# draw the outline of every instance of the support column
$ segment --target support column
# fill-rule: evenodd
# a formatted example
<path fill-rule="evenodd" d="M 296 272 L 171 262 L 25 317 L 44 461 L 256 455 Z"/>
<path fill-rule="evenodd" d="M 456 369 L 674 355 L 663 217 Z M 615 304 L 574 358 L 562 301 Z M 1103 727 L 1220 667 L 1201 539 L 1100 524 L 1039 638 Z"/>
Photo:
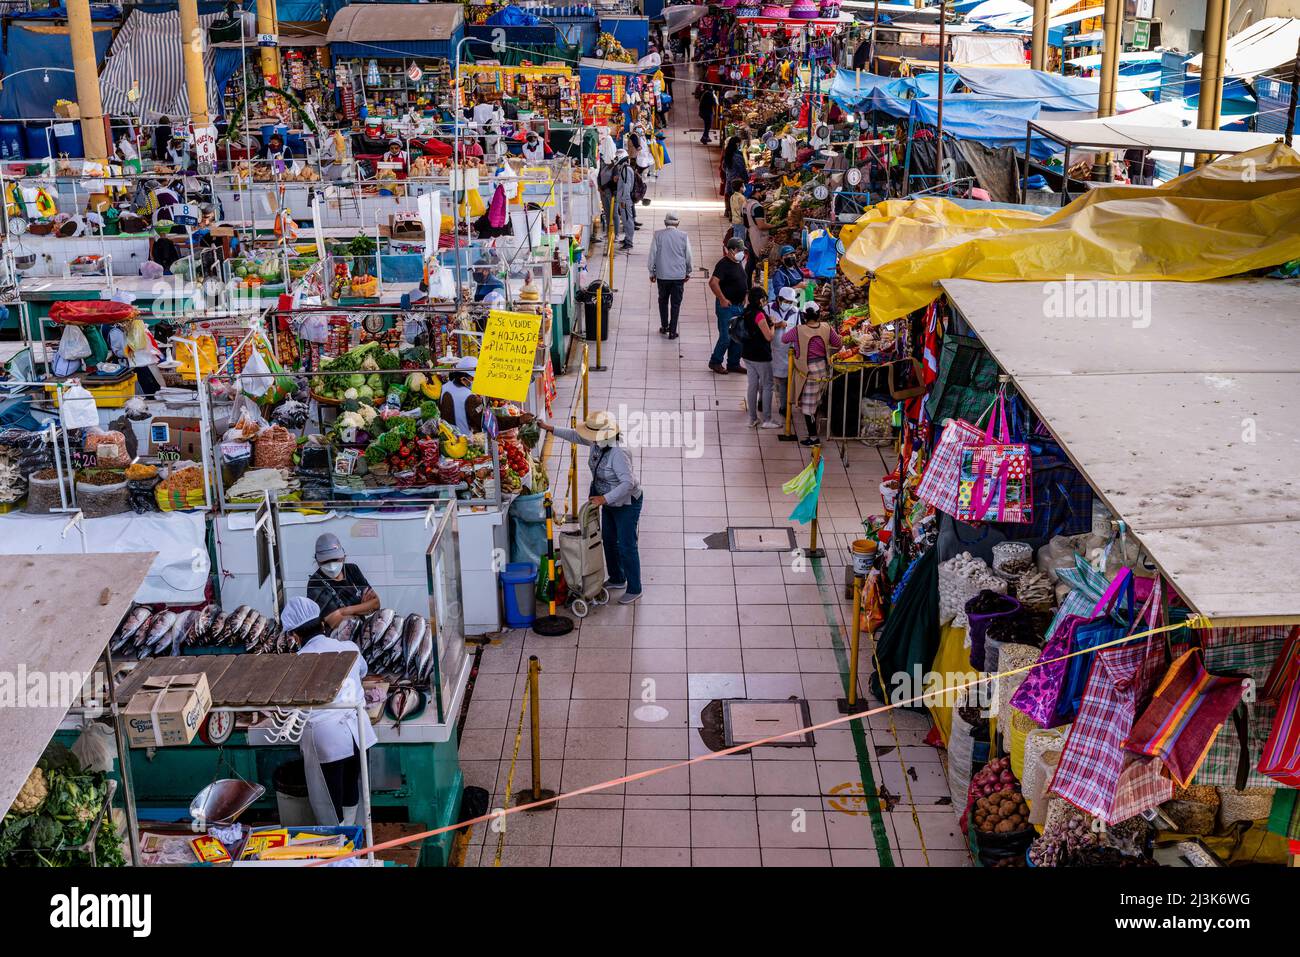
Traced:
<path fill-rule="evenodd" d="M 210 125 L 203 60 L 203 55 L 206 45 L 206 37 L 200 24 L 197 7 L 197 0 L 179 0 L 179 13 L 186 87 L 190 105 L 191 122 L 196 130 Z"/>
<path fill-rule="evenodd" d="M 1049 0 L 1033 0 L 1033 14 L 1031 56 L 1031 68 L 1035 70 L 1046 70 L 1049 9 Z"/>
<path fill-rule="evenodd" d="M 1198 128 L 1206 130 L 1218 129 L 1220 119 L 1227 22 L 1230 10 L 1230 0 L 1207 0 L 1205 19 L 1198 105 Z M 1198 154 L 1195 162 L 1199 166 L 1213 158 L 1206 154 Z"/>
<path fill-rule="evenodd" d="M 67 13 L 79 112 L 86 160 L 105 161 L 109 155 L 96 60 L 89 0 L 67 0 Z"/>
<path fill-rule="evenodd" d="M 258 35 L 268 34 L 278 36 L 278 18 L 275 0 L 256 0 L 256 26 Z M 260 47 L 260 59 L 263 79 L 267 86 L 280 86 L 281 64 L 278 47 Z"/>
<path fill-rule="evenodd" d="M 1107 117 L 1115 115 L 1122 33 L 1123 0 L 1105 0 L 1103 15 L 1103 44 L 1099 78 L 1098 117 Z M 1097 154 L 1092 173 L 1093 181 L 1110 182 L 1112 178 L 1112 154 L 1108 151 Z"/>

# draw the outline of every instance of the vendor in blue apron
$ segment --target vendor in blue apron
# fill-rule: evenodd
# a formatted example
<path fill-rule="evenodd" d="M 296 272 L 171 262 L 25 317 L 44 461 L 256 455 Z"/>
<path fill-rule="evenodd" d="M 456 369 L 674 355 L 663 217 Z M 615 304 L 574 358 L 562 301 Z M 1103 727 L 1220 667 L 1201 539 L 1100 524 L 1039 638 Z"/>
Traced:
<path fill-rule="evenodd" d="M 486 406 L 482 397 L 472 392 L 471 386 L 477 364 L 476 357 L 464 357 L 459 359 L 449 376 L 447 384 L 443 388 L 440 400 L 440 416 L 458 431 L 468 436 L 483 430 L 483 417 Z M 525 412 L 517 416 L 505 415 L 498 412 L 496 416 L 497 427 L 501 430 L 509 430 L 534 420 L 534 415 Z"/>
<path fill-rule="evenodd" d="M 380 608 L 380 599 L 357 565 L 345 562 L 346 554 L 337 536 L 327 533 L 318 536 L 315 544 L 314 557 L 318 567 L 310 576 L 307 583 L 307 596 L 318 605 L 325 628 L 333 629 L 346 618 L 370 614 Z"/>
<path fill-rule="evenodd" d="M 304 765 L 304 776 L 315 824 L 321 826 L 356 825 L 360 801 L 360 763 L 365 753 L 377 740 L 369 720 L 362 720 L 354 707 L 309 710 L 299 743 Z M 356 642 L 331 639 L 323 633 L 319 606 L 309 598 L 299 596 L 289 600 L 281 615 L 281 624 L 285 632 L 296 636 L 300 643 L 298 654 L 314 654 L 334 652 L 356 652 L 356 660 L 331 704 L 338 706 L 355 706 L 364 702 L 363 679 L 369 670 Z"/>

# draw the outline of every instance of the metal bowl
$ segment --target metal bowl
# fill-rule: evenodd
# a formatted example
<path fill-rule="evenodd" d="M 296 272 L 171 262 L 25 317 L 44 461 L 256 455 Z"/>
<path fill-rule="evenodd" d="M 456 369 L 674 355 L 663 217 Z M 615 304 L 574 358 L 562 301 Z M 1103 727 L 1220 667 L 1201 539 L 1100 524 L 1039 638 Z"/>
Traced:
<path fill-rule="evenodd" d="M 192 817 L 203 822 L 205 826 L 215 825 L 224 826 L 232 823 L 267 791 L 264 786 L 239 779 L 219 779 L 201 790 L 192 801 L 189 810 Z"/>

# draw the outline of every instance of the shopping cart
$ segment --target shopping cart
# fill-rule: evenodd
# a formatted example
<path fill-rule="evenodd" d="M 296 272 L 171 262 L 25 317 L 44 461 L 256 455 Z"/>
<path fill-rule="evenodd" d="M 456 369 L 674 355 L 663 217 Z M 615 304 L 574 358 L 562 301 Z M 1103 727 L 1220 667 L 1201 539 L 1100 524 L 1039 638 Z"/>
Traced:
<path fill-rule="evenodd" d="M 561 563 L 569 591 L 569 605 L 574 615 L 581 619 L 586 617 L 591 606 L 605 605 L 609 600 L 609 594 L 604 584 L 606 575 L 599 509 L 588 502 L 579 511 L 576 524 L 565 525 L 559 530 L 558 543 Z"/>

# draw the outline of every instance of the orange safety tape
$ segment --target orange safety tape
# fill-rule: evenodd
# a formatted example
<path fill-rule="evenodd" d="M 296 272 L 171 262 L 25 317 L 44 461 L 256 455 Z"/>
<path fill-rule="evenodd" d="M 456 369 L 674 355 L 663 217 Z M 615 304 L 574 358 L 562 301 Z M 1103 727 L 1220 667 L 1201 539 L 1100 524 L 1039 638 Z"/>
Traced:
<path fill-rule="evenodd" d="M 567 799 L 601 791 L 693 765 L 739 753 L 787 738 L 799 736 L 916 704 L 923 704 L 937 693 L 946 696 L 1006 677 L 1154 635 L 1186 628 L 1197 629 L 1212 628 L 1213 624 L 1203 616 L 1193 616 L 1186 621 L 1132 634 L 1044 661 L 1039 661 L 1009 671 L 987 674 L 973 681 L 934 691 L 858 713 L 844 715 L 822 722 L 667 765 L 623 776 L 563 793 L 534 802 L 496 811 L 469 820 L 358 849 L 343 857 L 309 863 L 308 867 L 324 866 L 490 821 L 511 814 L 540 808 Z"/>

